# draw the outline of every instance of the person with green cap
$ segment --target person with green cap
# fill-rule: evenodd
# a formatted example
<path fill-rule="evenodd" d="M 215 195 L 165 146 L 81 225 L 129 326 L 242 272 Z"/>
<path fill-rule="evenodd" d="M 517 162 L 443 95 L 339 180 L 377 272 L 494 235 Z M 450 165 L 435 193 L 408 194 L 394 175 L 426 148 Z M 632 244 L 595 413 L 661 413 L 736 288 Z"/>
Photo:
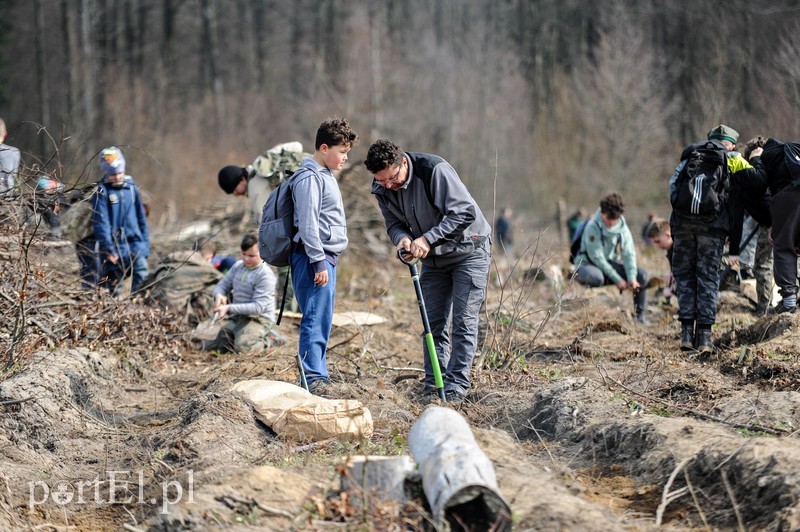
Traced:
<path fill-rule="evenodd" d="M 730 217 L 728 200 L 731 178 L 735 173 L 737 179 L 758 179 L 764 169 L 759 165 L 756 169 L 734 148 L 740 134 L 731 127 L 721 124 L 707 132 L 707 140 L 691 144 L 683 150 L 680 162 L 669 182 L 670 201 L 673 207 L 670 222 L 673 239 L 673 271 L 679 308 L 678 316 L 681 323 L 680 348 L 685 351 L 696 349 L 701 353 L 710 353 L 714 350 L 711 331 L 716 318 L 720 268 L 724 245 L 730 230 Z M 686 209 L 682 201 L 688 189 L 691 210 Z M 712 188 L 703 188 L 703 180 L 713 182 Z M 751 157 L 757 157 L 761 153 L 760 148 L 750 153 Z M 738 257 L 730 257 L 732 266 L 738 265 Z M 708 210 L 700 209 L 709 204 Z"/>

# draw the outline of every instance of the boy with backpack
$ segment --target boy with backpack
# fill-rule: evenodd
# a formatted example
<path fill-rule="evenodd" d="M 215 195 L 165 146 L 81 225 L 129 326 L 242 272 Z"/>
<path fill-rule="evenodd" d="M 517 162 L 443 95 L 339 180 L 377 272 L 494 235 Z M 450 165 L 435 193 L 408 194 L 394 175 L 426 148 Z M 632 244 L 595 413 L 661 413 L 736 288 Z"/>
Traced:
<path fill-rule="evenodd" d="M 578 283 L 591 287 L 597 287 L 605 285 L 616 285 L 620 291 L 629 290 L 633 293 L 636 321 L 642 324 L 648 324 L 646 317 L 647 294 L 644 288 L 648 281 L 648 274 L 644 269 L 637 267 L 635 246 L 632 235 L 623 215 L 624 209 L 624 198 L 618 193 L 612 193 L 601 199 L 599 208 L 595 213 L 578 231 L 582 231 L 579 237 L 580 243 L 574 261 L 577 268 L 575 278 Z"/>
<path fill-rule="evenodd" d="M 213 290 L 214 306 L 212 310 L 216 315 L 216 319 L 227 318 L 214 340 L 201 342 L 201 350 L 206 351 L 214 350 L 225 352 L 241 353 L 255 349 L 261 349 L 285 344 L 286 340 L 273 329 L 275 314 L 275 305 L 274 294 L 276 279 L 270 267 L 261 260 L 258 250 L 258 240 L 256 234 L 248 233 L 243 238 L 240 245 L 242 258 L 234 265 Z"/>
<path fill-rule="evenodd" d="M 292 282 L 296 299 L 302 312 L 298 349 L 309 391 L 316 395 L 324 395 L 329 381 L 326 352 L 332 326 L 335 297 L 337 259 L 347 246 L 346 221 L 342 197 L 334 171 L 341 170 L 347 160 L 347 154 L 357 141 L 357 136 L 345 119 L 333 118 L 322 123 L 317 130 L 314 155 L 303 158 L 303 164 L 292 177 L 291 189 L 294 206 L 295 245 L 290 259 Z"/>
<path fill-rule="evenodd" d="M 670 199 L 673 208 L 670 223 L 674 243 L 673 260 L 673 272 L 676 282 L 679 311 L 678 315 L 681 323 L 680 349 L 684 351 L 696 349 L 701 353 L 711 353 L 713 349 L 711 329 L 716 319 L 720 267 L 725 241 L 730 229 L 729 198 L 731 175 L 743 172 L 736 180 L 757 179 L 758 173 L 734 148 L 739 133 L 722 123 L 708 132 L 706 141 L 691 144 L 682 151 L 681 160 L 669 182 Z M 736 267 L 739 257 L 731 256 L 731 264 Z M 759 148 L 753 154 L 760 154 Z"/>
<path fill-rule="evenodd" d="M 118 295 L 123 278 L 132 274 L 131 294 L 141 288 L 149 274 L 147 258 L 150 252 L 149 233 L 144 205 L 137 186 L 131 176 L 125 174 L 125 160 L 120 149 L 116 147 L 108 147 L 101 152 L 101 167 L 103 176 L 94 195 L 92 219 L 95 237 L 99 249 L 101 266 L 100 285 L 108 288 L 112 295 Z"/>

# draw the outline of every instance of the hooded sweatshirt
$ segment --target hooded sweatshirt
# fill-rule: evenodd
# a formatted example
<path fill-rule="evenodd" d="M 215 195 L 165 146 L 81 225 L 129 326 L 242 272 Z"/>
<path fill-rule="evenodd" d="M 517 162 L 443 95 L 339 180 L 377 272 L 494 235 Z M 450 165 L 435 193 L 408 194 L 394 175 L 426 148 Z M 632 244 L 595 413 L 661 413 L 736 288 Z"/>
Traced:
<path fill-rule="evenodd" d="M 611 265 L 610 262 L 622 263 L 628 279 L 637 279 L 636 251 L 632 235 L 623 216 L 610 228 L 606 227 L 601 217 L 599 208 L 587 224 L 583 232 L 580 250 L 575 259 L 576 268 L 586 264 L 594 265 L 602 271 L 605 277 L 615 284 L 623 279 Z"/>

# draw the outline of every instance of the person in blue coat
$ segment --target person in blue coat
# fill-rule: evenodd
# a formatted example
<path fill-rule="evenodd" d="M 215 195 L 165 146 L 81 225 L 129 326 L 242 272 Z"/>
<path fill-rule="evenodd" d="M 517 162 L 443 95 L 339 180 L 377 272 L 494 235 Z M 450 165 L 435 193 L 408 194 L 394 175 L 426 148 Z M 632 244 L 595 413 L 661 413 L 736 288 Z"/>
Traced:
<path fill-rule="evenodd" d="M 94 198 L 93 224 L 95 237 L 99 247 L 101 266 L 101 276 L 100 285 L 108 288 L 112 295 L 118 295 L 122 280 L 132 274 L 131 294 L 141 288 L 149 273 L 147 258 L 150 253 L 150 242 L 145 209 L 138 188 L 131 176 L 125 174 L 125 160 L 120 149 L 116 147 L 108 147 L 101 152 L 101 167 L 103 175 Z"/>

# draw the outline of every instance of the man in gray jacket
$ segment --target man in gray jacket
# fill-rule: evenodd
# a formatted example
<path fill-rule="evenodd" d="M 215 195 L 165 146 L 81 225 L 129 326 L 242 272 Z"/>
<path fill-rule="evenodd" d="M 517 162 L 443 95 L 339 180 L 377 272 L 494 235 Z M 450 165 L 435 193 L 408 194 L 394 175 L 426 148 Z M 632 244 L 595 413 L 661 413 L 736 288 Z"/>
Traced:
<path fill-rule="evenodd" d="M 478 206 L 452 166 L 439 156 L 422 153 L 405 153 L 395 144 L 388 140 L 379 140 L 370 145 L 364 165 L 374 177 L 372 189 L 384 218 L 388 234 L 396 248 L 422 260 L 421 285 L 439 361 L 443 370 L 445 395 L 448 402 L 457 403 L 463 401 L 471 385 L 470 372 L 477 345 L 479 311 L 485 296 L 490 260 L 490 226 Z M 434 393 L 434 377 L 429 357 L 425 357 L 425 392 Z"/>

